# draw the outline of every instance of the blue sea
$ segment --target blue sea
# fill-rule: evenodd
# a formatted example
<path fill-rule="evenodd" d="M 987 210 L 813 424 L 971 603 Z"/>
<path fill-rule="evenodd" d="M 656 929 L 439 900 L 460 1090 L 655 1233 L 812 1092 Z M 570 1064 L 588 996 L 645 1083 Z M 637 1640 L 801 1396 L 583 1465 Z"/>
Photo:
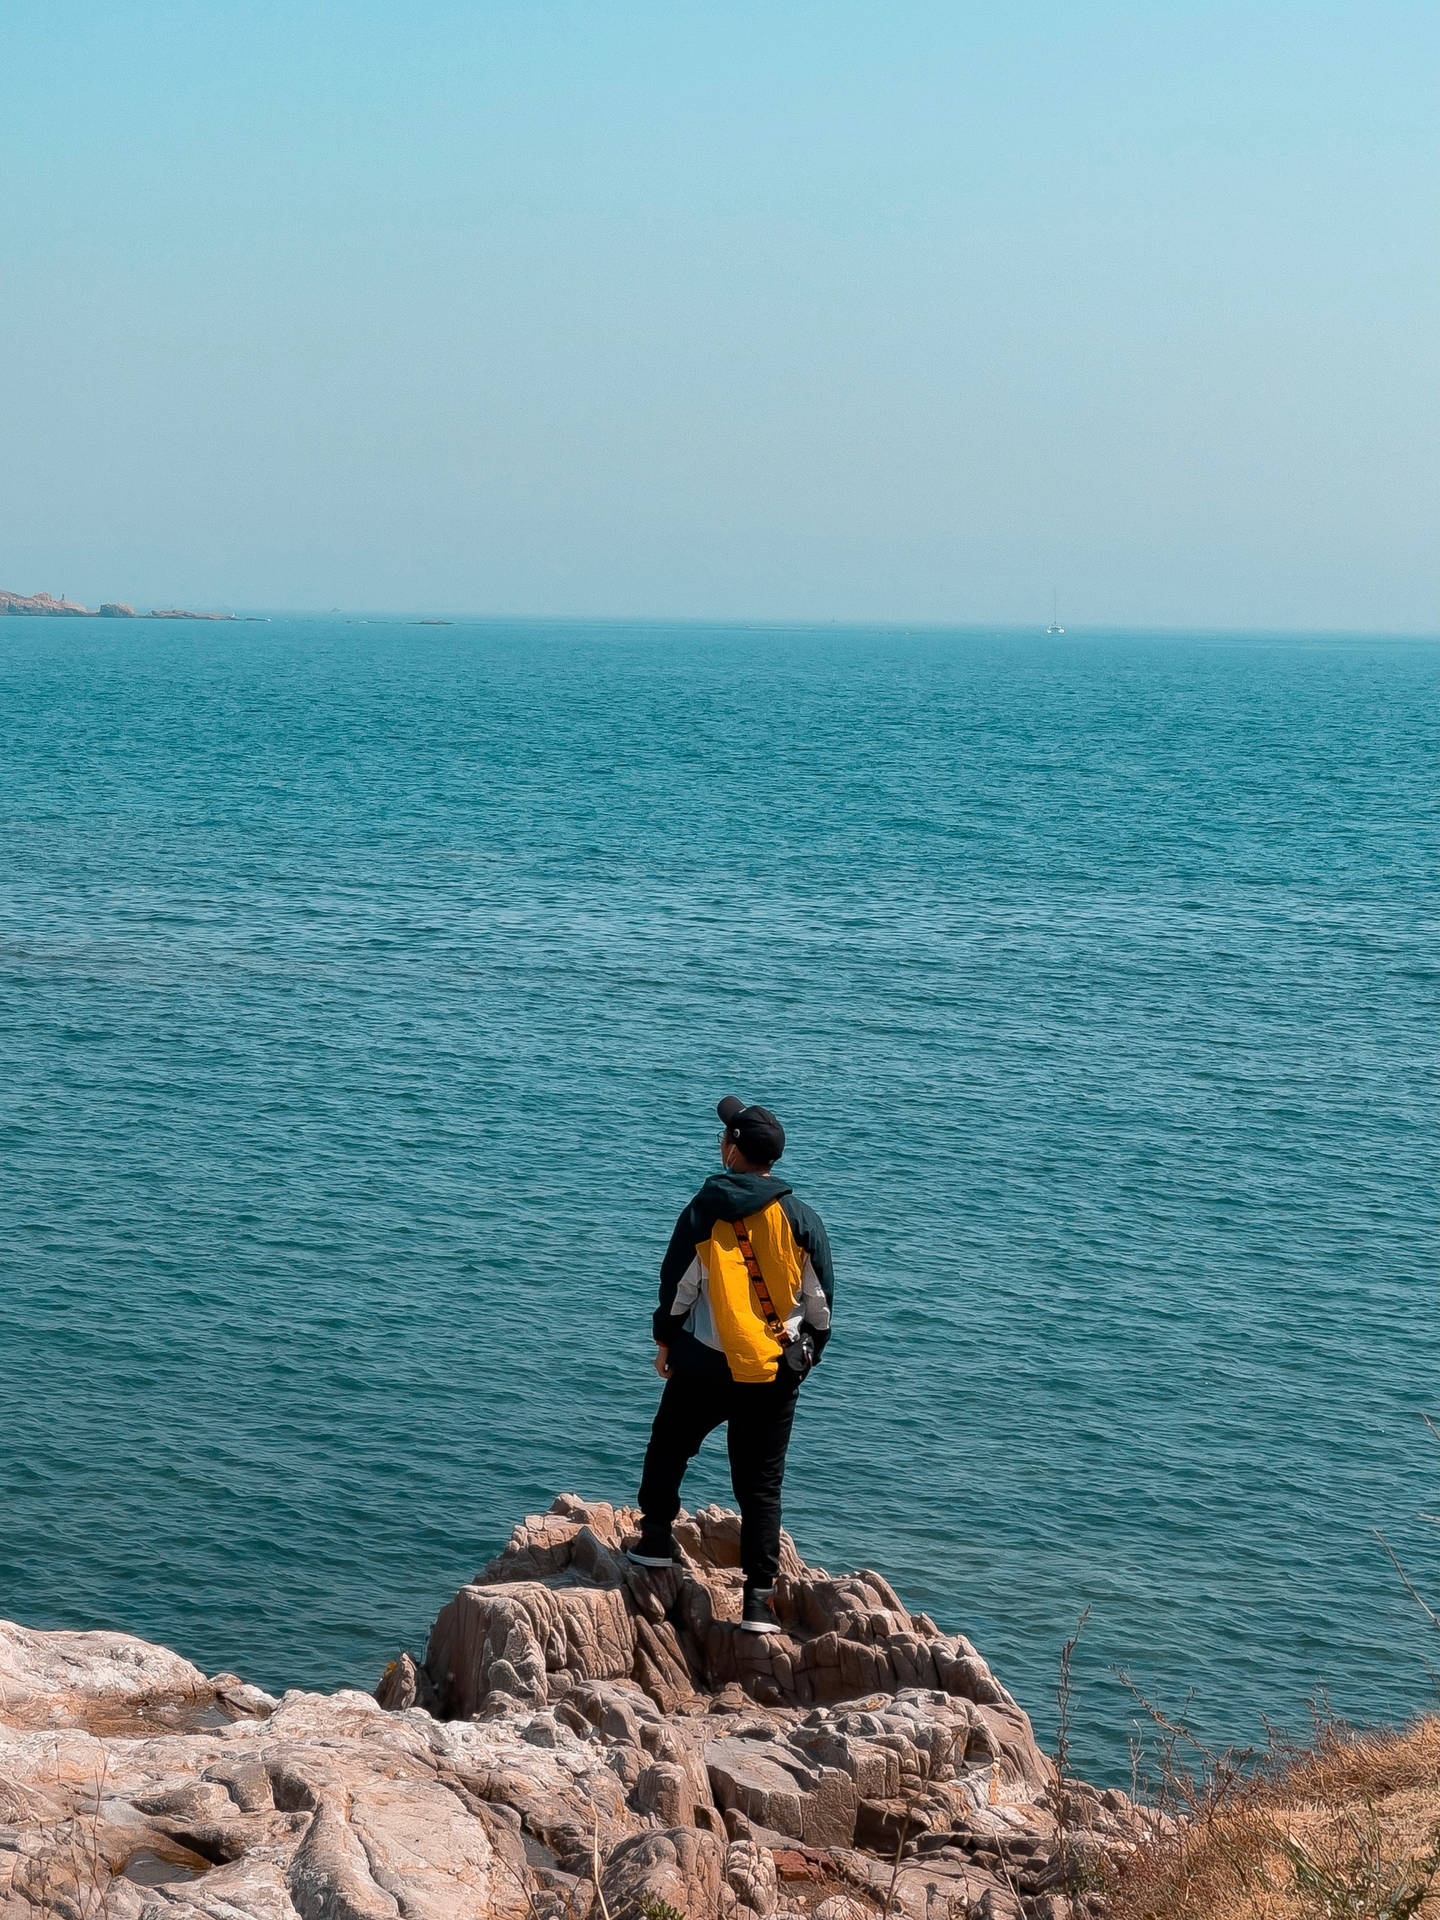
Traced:
<path fill-rule="evenodd" d="M 1376 1528 L 1433 1594 L 1436 1371 L 1436 647 L 1380 638 L 376 620 L 276 616 L 262 624 L 0 621 L 0 1152 L 0 1613 L 39 1627 L 124 1627 L 267 1686 L 368 1686 L 527 1512 L 563 1489 L 627 1501 L 658 1392 L 647 1332 L 657 1263 L 677 1211 L 716 1161 L 714 1101 L 728 1091 L 776 1108 L 791 1136 L 782 1170 L 828 1222 L 838 1264 L 836 1338 L 804 1397 L 786 1490 L 788 1526 L 813 1563 L 882 1568 L 914 1606 L 971 1635 L 1048 1734 L 1060 1646 L 1088 1606 L 1073 1705 L 1077 1761 L 1100 1780 L 1126 1781 L 1134 1707 L 1117 1668 L 1217 1744 L 1255 1740 L 1263 1716 L 1303 1731 L 1312 1699 L 1363 1722 L 1401 1718 L 1433 1701 L 1426 1623 L 1385 1557 Z M 693 1502 L 728 1496 L 722 1445 L 692 1470 Z"/>

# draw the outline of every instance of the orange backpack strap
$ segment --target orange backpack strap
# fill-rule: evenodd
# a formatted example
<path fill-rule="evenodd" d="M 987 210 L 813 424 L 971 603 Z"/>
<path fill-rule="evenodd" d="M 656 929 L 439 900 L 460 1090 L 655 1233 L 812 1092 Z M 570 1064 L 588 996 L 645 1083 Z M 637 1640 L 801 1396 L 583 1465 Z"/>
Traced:
<path fill-rule="evenodd" d="M 731 1223 L 736 1236 L 737 1245 L 745 1264 L 768 1334 L 784 1348 L 793 1344 L 793 1337 L 778 1316 L 743 1219 L 737 1219 Z"/>

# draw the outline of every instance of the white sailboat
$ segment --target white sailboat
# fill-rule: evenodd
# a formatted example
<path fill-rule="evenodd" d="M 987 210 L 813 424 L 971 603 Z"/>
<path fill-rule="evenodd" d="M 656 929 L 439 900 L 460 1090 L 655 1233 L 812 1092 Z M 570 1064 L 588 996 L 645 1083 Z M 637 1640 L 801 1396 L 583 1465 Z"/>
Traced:
<path fill-rule="evenodd" d="M 1058 602 L 1056 594 L 1052 591 L 1052 616 L 1050 624 L 1046 628 L 1047 635 L 1064 635 L 1065 629 L 1058 621 Z"/>

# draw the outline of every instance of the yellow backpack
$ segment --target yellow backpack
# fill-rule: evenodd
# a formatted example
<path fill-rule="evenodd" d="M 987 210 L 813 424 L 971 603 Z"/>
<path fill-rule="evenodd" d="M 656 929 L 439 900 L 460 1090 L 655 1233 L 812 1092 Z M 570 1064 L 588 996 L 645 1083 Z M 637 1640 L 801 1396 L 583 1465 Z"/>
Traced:
<path fill-rule="evenodd" d="M 708 1291 L 712 1317 L 732 1376 L 739 1382 L 757 1384 L 773 1381 L 786 1348 L 795 1343 L 785 1326 L 801 1294 L 804 1255 L 788 1219 L 777 1200 L 760 1212 L 734 1222 L 716 1221 L 707 1247 L 700 1250 L 708 1271 Z"/>

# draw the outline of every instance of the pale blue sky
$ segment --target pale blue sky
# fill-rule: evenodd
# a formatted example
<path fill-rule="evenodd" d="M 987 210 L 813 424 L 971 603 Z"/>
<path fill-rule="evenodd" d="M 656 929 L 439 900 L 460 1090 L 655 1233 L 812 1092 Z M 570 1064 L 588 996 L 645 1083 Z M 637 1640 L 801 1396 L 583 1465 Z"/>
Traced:
<path fill-rule="evenodd" d="M 524 0 L 516 4 L 286 0 L 6 0 L 0 11 L 0 420 L 0 587 L 202 605 L 1043 622 L 1054 582 L 1071 623 L 1433 629 L 1436 514 L 1435 25 L 1431 0 L 1218 4 L 957 4 Z"/>

